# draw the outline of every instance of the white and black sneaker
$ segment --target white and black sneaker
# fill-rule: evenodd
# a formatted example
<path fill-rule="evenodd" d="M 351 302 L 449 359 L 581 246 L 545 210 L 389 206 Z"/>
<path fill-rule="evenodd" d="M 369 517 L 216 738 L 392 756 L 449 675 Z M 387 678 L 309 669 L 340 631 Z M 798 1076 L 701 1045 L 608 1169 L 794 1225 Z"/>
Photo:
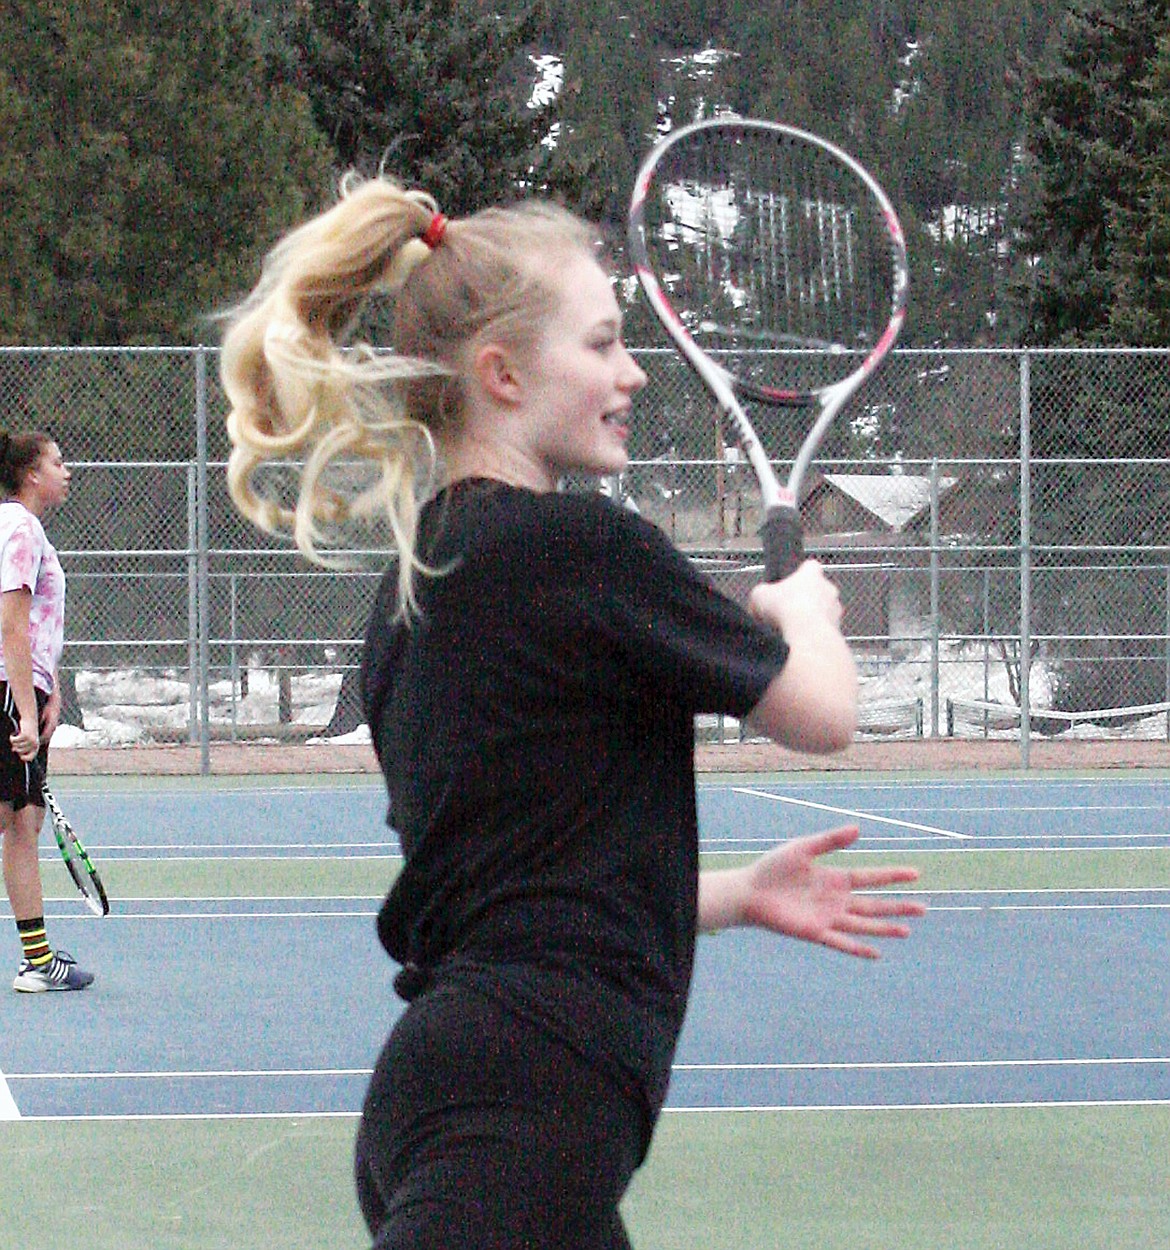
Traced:
<path fill-rule="evenodd" d="M 81 990 L 93 983 L 93 974 L 79 968 L 72 956 L 63 951 L 57 951 L 48 963 L 36 968 L 26 959 L 22 961 L 13 985 L 15 991 L 28 993 Z"/>

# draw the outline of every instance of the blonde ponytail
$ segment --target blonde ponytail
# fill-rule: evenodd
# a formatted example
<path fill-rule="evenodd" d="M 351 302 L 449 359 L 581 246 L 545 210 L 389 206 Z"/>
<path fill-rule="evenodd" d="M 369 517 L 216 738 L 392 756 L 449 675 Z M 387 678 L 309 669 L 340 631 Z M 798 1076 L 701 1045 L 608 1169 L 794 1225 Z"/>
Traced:
<path fill-rule="evenodd" d="M 343 183 L 343 198 L 332 209 L 292 232 L 270 252 L 256 291 L 232 314 L 223 343 L 221 374 L 230 409 L 226 427 L 232 446 L 227 475 L 230 493 L 239 510 L 265 532 L 292 537 L 306 558 L 327 565 L 339 562 L 322 551 L 326 530 L 364 519 L 387 519 L 399 554 L 400 605 L 408 611 L 414 607 L 413 573 L 423 567 L 414 550 L 418 508 L 433 482 L 437 454 L 430 430 L 406 413 L 397 385 L 450 372 L 434 361 L 376 352 L 370 346 L 346 341 L 370 298 L 393 295 L 431 251 L 420 238 L 437 211 L 429 196 L 379 180 Z M 266 465 L 304 460 L 295 507 L 256 488 L 258 471 Z M 378 467 L 378 482 L 349 498 L 324 484 L 327 469 L 347 459 L 371 462 Z"/>

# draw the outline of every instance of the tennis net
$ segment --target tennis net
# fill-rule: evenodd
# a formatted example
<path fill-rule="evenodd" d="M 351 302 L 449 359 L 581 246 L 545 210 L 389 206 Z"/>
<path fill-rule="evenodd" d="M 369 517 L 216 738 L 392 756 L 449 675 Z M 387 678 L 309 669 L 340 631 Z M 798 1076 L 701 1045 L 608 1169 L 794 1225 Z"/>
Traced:
<path fill-rule="evenodd" d="M 1073 711 L 1050 709 L 1033 709 L 1029 722 L 1029 734 L 1045 737 L 1163 740 L 1170 741 L 1170 701 L 1137 706 Z M 1020 737 L 1022 714 L 1018 706 L 988 701 L 947 698 L 946 703 L 946 731 L 948 737 L 970 738 L 975 737 L 1014 739 Z"/>

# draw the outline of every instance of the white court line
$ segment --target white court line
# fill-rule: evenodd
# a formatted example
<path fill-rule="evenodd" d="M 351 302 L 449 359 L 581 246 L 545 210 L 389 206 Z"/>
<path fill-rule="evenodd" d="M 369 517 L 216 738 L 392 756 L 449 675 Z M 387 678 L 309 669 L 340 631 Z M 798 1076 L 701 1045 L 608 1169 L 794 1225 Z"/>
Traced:
<path fill-rule="evenodd" d="M 1162 902 L 1148 903 L 1136 903 L 1114 902 L 1058 904 L 1054 903 L 1030 902 L 1017 904 L 997 903 L 978 904 L 928 903 L 929 914 L 957 912 L 1021 912 L 1033 910 L 1043 912 L 1105 911 L 1110 913 L 1128 910 L 1170 910 L 1170 900 Z M 911 891 L 909 897 L 919 898 L 919 892 Z"/>
<path fill-rule="evenodd" d="M 346 863 L 391 862 L 403 859 L 401 852 L 390 851 L 374 854 L 363 854 L 340 856 L 308 854 L 303 855 L 269 854 L 229 855 L 206 853 L 199 847 L 187 847 L 179 853 L 168 855 L 132 855 L 111 857 L 111 861 L 123 865 L 127 864 L 228 863 L 243 863 L 272 862 L 284 864 L 306 862 L 310 863 L 316 860 Z M 51 863 L 60 857 L 50 853 L 40 855 L 40 862 Z M 104 849 L 93 845 L 92 852 L 95 861 L 101 859 Z M 87 851 L 92 848 L 87 843 Z"/>
<path fill-rule="evenodd" d="M 718 1063 L 696 1064 L 677 1063 L 671 1066 L 673 1071 L 725 1072 L 734 1071 L 885 1071 L 908 1070 L 1013 1068 L 1144 1066 L 1170 1065 L 1170 1057 L 1132 1057 L 1126 1058 L 1011 1059 L 995 1060 L 810 1062 L 790 1063 Z"/>
<path fill-rule="evenodd" d="M 11 1073 L 7 1079 L 14 1081 L 24 1080 L 45 1081 L 72 1080 L 146 1081 L 155 1080 L 194 1079 L 318 1078 L 330 1078 L 354 1076 L 367 1077 L 372 1076 L 372 1068 L 327 1068 L 326 1069 L 220 1070 L 141 1071 Z"/>
<path fill-rule="evenodd" d="M 879 1113 L 904 1111 L 1037 1110 L 1060 1108 L 1100 1108 L 1170 1106 L 1170 1099 L 1125 1099 L 1063 1100 L 1047 1101 L 959 1102 L 876 1104 L 841 1104 L 706 1106 L 666 1106 L 662 1114 L 727 1114 L 869 1112 Z"/>
<path fill-rule="evenodd" d="M 1085 1108 L 1100 1109 L 1157 1106 L 1170 1106 L 1170 1099 L 1119 1099 L 1115 1100 L 1077 1100 L 942 1103 L 769 1105 L 719 1106 L 665 1106 L 661 1115 L 711 1115 L 728 1114 L 743 1115 L 774 1114 L 881 1113 L 915 1111 L 953 1112 L 958 1111 L 1051 1110 Z M 80 1115 L 33 1115 L 22 1117 L 24 1123 L 56 1123 L 192 1121 L 234 1121 L 342 1119 L 358 1120 L 361 1114 L 360 1110 L 344 1111 L 298 1111 L 234 1113 L 131 1113 Z"/>
<path fill-rule="evenodd" d="M 80 775 L 67 773 L 58 776 L 61 794 L 71 799 L 104 801 L 108 799 L 152 802 L 158 799 L 194 800 L 199 803 L 216 802 L 233 805 L 243 796 L 250 798 L 295 795 L 318 797 L 333 794 L 347 795 L 373 791 L 385 792 L 385 781 L 378 772 L 364 775 L 350 774 L 351 784 L 290 785 L 250 784 L 250 778 L 221 774 L 189 787 L 177 787 L 164 784 L 154 785 L 155 780 L 163 782 L 164 778 L 139 777 L 147 785 L 125 784 L 127 777 L 104 779 L 101 785 L 73 783 L 80 780 Z M 191 781 L 200 782 L 199 778 L 192 776 Z M 225 784 L 234 781 L 242 784 Z"/>
<path fill-rule="evenodd" d="M 1085 812 L 1105 813 L 1126 812 L 1166 812 L 1170 807 L 1170 803 L 1119 803 L 1085 804 L 1081 803 L 1061 804 L 1052 803 L 1038 804 L 1011 802 L 996 806 L 989 803 L 969 805 L 947 804 L 947 810 L 964 814 L 1002 811 L 1030 813 L 1047 813 L 1057 815 L 1073 815 Z M 937 810 L 937 804 L 918 801 L 905 802 L 904 798 L 896 805 L 901 810 Z"/>
<path fill-rule="evenodd" d="M 232 910 L 230 904 L 274 901 L 267 898 L 247 899 L 204 897 L 181 900 L 170 897 L 162 899 L 131 898 L 114 902 L 108 916 L 101 918 L 103 924 L 149 920 L 218 920 L 225 921 L 279 919 L 369 919 L 376 916 L 383 896 L 357 896 L 351 901 L 368 902 L 371 906 L 362 909 L 328 910 L 308 906 L 297 910 L 270 911 L 242 909 Z M 226 904 L 220 911 L 166 910 L 147 911 L 123 910 L 123 905 L 134 905 L 144 902 L 185 902 L 193 904 Z M 88 913 L 71 907 L 60 912 L 52 911 L 46 914 L 46 920 L 97 921 Z M 312 905 L 329 900 L 329 896 L 290 896 L 280 900 L 287 903 L 304 902 Z M 48 896 L 50 902 L 57 903 L 63 899 Z M 7 914 L 0 908 L 0 916 Z"/>
<path fill-rule="evenodd" d="M 1070 846 L 1054 845 L 1024 846 L 965 846 L 906 846 L 898 848 L 900 853 L 920 856 L 958 854 L 969 856 L 988 854 L 1048 855 L 1055 854 L 1072 855 L 1142 853 L 1160 852 L 1167 849 L 1165 845 L 1143 846 L 1131 845 L 1109 846 Z M 841 854 L 868 855 L 888 853 L 888 849 L 859 847 L 855 846 L 844 850 Z"/>
<path fill-rule="evenodd" d="M 926 1070 L 964 1070 L 1042 1068 L 1170 1066 L 1170 1057 L 1108 1057 L 1074 1058 L 904 1061 L 705 1063 L 673 1063 L 671 1072 L 808 1072 L 831 1071 L 844 1072 Z M 260 1079 L 370 1077 L 373 1070 L 368 1068 L 326 1068 L 316 1069 L 132 1071 L 9 1073 L 8 1081 L 70 1081 L 75 1080 L 140 1081 L 187 1079 Z"/>
<path fill-rule="evenodd" d="M 754 789 L 733 787 L 733 793 L 762 798 L 775 802 L 827 812 L 837 815 L 929 833 L 957 840 L 967 840 L 972 836 L 952 830 L 876 815 L 866 812 L 805 800 Z"/>
<path fill-rule="evenodd" d="M 1062 794 L 1078 789 L 1106 791 L 1147 788 L 1160 791 L 1170 790 L 1170 770 L 1143 770 L 1143 775 L 1132 777 L 1094 775 L 1087 777 L 1062 776 L 1056 777 L 973 776 L 955 780 L 934 779 L 922 776 L 899 777 L 895 779 L 876 779 L 844 776 L 839 773 L 822 773 L 813 779 L 807 777 L 767 774 L 768 784 L 789 788 L 862 788 L 868 791 L 898 793 L 916 791 L 927 794 L 987 790 L 1034 790 L 1042 797 L 1058 792 Z M 700 774 L 699 786 L 704 789 L 734 789 L 738 784 L 716 774 Z"/>
<path fill-rule="evenodd" d="M 1134 1057 L 1117 1059 L 1094 1058 L 1080 1059 L 994 1060 L 760 1064 L 674 1064 L 673 1071 L 874 1071 L 950 1069 L 1163 1066 L 1170 1064 L 1170 1058 Z M 982 1110 L 1141 1106 L 1168 1106 L 1170 1099 L 1076 1099 L 878 1104 L 792 1104 L 727 1106 L 672 1106 L 665 1108 L 665 1113 L 716 1114 L 723 1112 L 742 1114 L 764 1113 L 865 1111 Z"/>
<path fill-rule="evenodd" d="M 1170 845 L 1170 831 L 1154 833 L 1089 833 L 1081 834 L 1062 832 L 1055 833 L 981 834 L 972 836 L 983 842 L 1003 842 L 1008 843 L 1053 841 L 1061 844 L 1046 849 L 1073 849 L 1062 846 L 1067 842 L 1114 842 L 1129 843 L 1145 841 L 1157 841 Z M 905 841 L 906 839 L 868 835 L 870 841 Z M 1156 847 L 1152 849 L 1166 849 L 1163 847 Z"/>
<path fill-rule="evenodd" d="M 883 848 L 872 845 L 879 842 L 887 847 L 916 853 L 945 853 L 959 851 L 972 854 L 982 851 L 1006 852 L 1047 851 L 1054 853 L 1088 851 L 1159 851 L 1170 849 L 1170 833 L 1154 834 L 1106 834 L 1067 835 L 1063 834 L 1007 835 L 952 835 L 981 843 L 1002 842 L 1007 845 L 947 846 L 915 845 L 938 835 L 934 834 L 875 835 L 867 831 L 864 836 L 866 845 L 847 848 L 842 854 L 879 854 Z M 701 838 L 701 849 L 704 853 L 721 854 L 736 853 L 736 848 L 759 846 L 768 847 L 777 845 L 779 837 L 750 837 L 730 835 L 706 835 Z M 1087 846 L 1069 845 L 1074 842 L 1093 843 Z M 1038 845 L 1013 845 L 1017 843 L 1034 843 Z"/>
<path fill-rule="evenodd" d="M 1170 890 L 1160 887 L 1135 887 L 1014 889 L 1010 888 L 909 890 L 892 887 L 888 890 L 868 891 L 864 893 L 899 893 L 928 900 L 930 912 L 1010 912 L 1036 910 L 1053 912 L 1147 910 L 1170 910 L 1170 899 L 1150 902 L 1119 901 L 1116 895 L 1167 894 Z M 112 911 L 103 922 L 170 921 L 197 921 L 367 919 L 376 916 L 380 898 L 370 897 L 371 907 L 367 909 L 323 910 L 307 906 L 298 910 L 233 910 L 227 905 L 268 899 L 204 898 L 188 900 L 193 903 L 225 903 L 223 910 Z M 1091 894 L 1109 895 L 1109 901 L 1054 903 L 1031 900 L 1034 895 L 1087 895 Z M 966 898 L 977 899 L 989 896 L 1023 897 L 1029 900 L 1017 903 L 995 902 L 930 902 L 935 898 L 957 899 Z M 71 910 L 49 915 L 49 919 L 90 919 Z M 322 901 L 314 896 L 303 899 L 308 904 Z M 296 895 L 282 901 L 297 902 Z M 130 903 L 155 900 L 130 899 Z"/>
<path fill-rule="evenodd" d="M 1111 913 L 1126 910 L 1170 910 L 1170 901 L 1165 903 L 1143 904 L 1110 903 L 1057 905 L 1040 903 L 1015 905 L 999 904 L 930 904 L 929 909 L 930 914 L 965 912 L 1021 912 L 1033 910 L 1044 912 L 1106 911 Z"/>
<path fill-rule="evenodd" d="M 273 898 L 266 896 L 255 897 L 203 896 L 180 899 L 170 896 L 159 898 L 133 897 L 115 900 L 109 915 L 101 919 L 103 924 L 119 921 L 203 919 L 213 920 L 330 918 L 367 919 L 376 916 L 383 897 L 379 894 L 354 896 L 298 895 Z M 201 904 L 224 905 L 219 911 L 169 910 L 145 911 L 122 910 L 142 903 Z M 303 902 L 307 906 L 296 910 L 269 911 L 246 909 L 232 910 L 231 905 L 275 902 L 291 903 Z M 70 908 L 61 912 L 51 912 L 46 915 L 47 920 L 81 920 L 87 922 L 98 920 L 87 912 Z M 368 908 L 339 910 L 325 909 L 312 905 L 331 901 L 341 901 L 371 904 Z M 47 896 L 54 903 L 62 902 L 62 897 Z M 6 915 L 6 911 L 0 907 L 0 916 Z"/>
<path fill-rule="evenodd" d="M 171 851 L 188 852 L 194 850 L 222 851 L 237 850 L 273 851 L 286 850 L 375 850 L 384 856 L 397 854 L 396 844 L 388 843 L 383 839 L 375 841 L 319 842 L 308 841 L 280 843 L 276 842 L 207 843 L 193 842 L 152 844 L 148 843 L 86 843 L 87 849 L 100 849 L 105 852 L 122 851 Z"/>
<path fill-rule="evenodd" d="M 377 916 L 377 909 L 336 911 L 306 909 L 294 911 L 193 911 L 123 912 L 113 909 L 102 921 L 107 924 L 113 921 L 172 920 L 202 920 L 225 921 L 253 920 L 257 921 L 276 920 L 368 919 Z M 62 913 L 51 918 L 87 918 L 76 913 Z"/>
<path fill-rule="evenodd" d="M 118 901 L 130 904 L 153 903 L 175 903 L 180 901 L 192 903 L 259 903 L 304 902 L 322 903 L 329 902 L 374 902 L 380 905 L 384 897 L 384 890 L 375 893 L 343 894 L 290 894 L 210 895 L 190 895 L 178 896 L 171 894 L 154 896 L 142 895 L 126 896 Z"/>
<path fill-rule="evenodd" d="M 1170 893 L 1170 887 L 1142 886 L 1112 886 L 1108 887 L 1000 887 L 940 888 L 925 889 L 915 892 L 933 896 L 1016 895 L 1082 895 L 1089 894 L 1104 895 L 1155 894 Z"/>
<path fill-rule="evenodd" d="M 735 1114 L 740 1115 L 790 1113 L 989 1110 L 1134 1107 L 1141 1106 L 1170 1106 L 1170 1099 L 1079 1099 L 961 1102 L 931 1102 L 884 1104 L 846 1103 L 713 1106 L 666 1106 L 663 1114 Z M 1131 1058 L 1125 1059 L 941 1061 L 874 1063 L 741 1064 L 717 1065 L 673 1064 L 674 1071 L 746 1069 L 808 1070 L 842 1070 L 920 1068 L 958 1068 L 1137 1065 L 1170 1064 L 1170 1059 Z M 119 1122 L 181 1120 L 202 1121 L 358 1118 L 359 1110 L 324 1111 L 123 1113 L 21 1117 L 12 1103 L 13 1118 L 22 1118 L 24 1122 Z M 8 1079 L 157 1079 L 286 1076 L 369 1076 L 370 1069 L 325 1069 L 278 1072 L 99 1073 L 58 1074 L 22 1074 Z"/>
<path fill-rule="evenodd" d="M 1060 904 L 1029 903 L 1025 904 L 991 904 L 985 910 L 1006 912 L 1013 911 L 1035 910 L 1044 911 L 1082 911 L 1103 910 L 1110 911 L 1133 910 L 1170 910 L 1170 902 L 1158 903 L 1106 903 Z"/>
<path fill-rule="evenodd" d="M 337 1111 L 324 1111 L 316 1110 L 269 1112 L 220 1112 L 124 1113 L 49 1115 L 31 1115 L 22 1117 L 23 1123 L 65 1123 L 178 1121 L 285 1120 L 336 1119 L 359 1119 L 361 1115 L 360 1109 Z"/>
<path fill-rule="evenodd" d="M 21 1118 L 19 1110 L 9 1088 L 4 1074 L 0 1071 L 0 1121 L 15 1120 Z"/>

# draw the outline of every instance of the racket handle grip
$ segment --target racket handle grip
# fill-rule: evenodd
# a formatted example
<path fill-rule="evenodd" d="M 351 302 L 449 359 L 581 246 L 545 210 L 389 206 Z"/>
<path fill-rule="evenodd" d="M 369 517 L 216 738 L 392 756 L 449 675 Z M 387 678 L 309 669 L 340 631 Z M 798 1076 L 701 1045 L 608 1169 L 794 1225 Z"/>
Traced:
<path fill-rule="evenodd" d="M 804 559 L 803 531 L 798 511 L 793 507 L 780 506 L 769 510 L 760 529 L 764 558 L 764 581 L 777 582 L 795 572 Z"/>
<path fill-rule="evenodd" d="M 42 792 L 45 784 L 45 776 L 38 759 L 34 756 L 27 764 L 32 785 L 32 790 L 30 790 L 30 798 L 33 790 Z"/>

